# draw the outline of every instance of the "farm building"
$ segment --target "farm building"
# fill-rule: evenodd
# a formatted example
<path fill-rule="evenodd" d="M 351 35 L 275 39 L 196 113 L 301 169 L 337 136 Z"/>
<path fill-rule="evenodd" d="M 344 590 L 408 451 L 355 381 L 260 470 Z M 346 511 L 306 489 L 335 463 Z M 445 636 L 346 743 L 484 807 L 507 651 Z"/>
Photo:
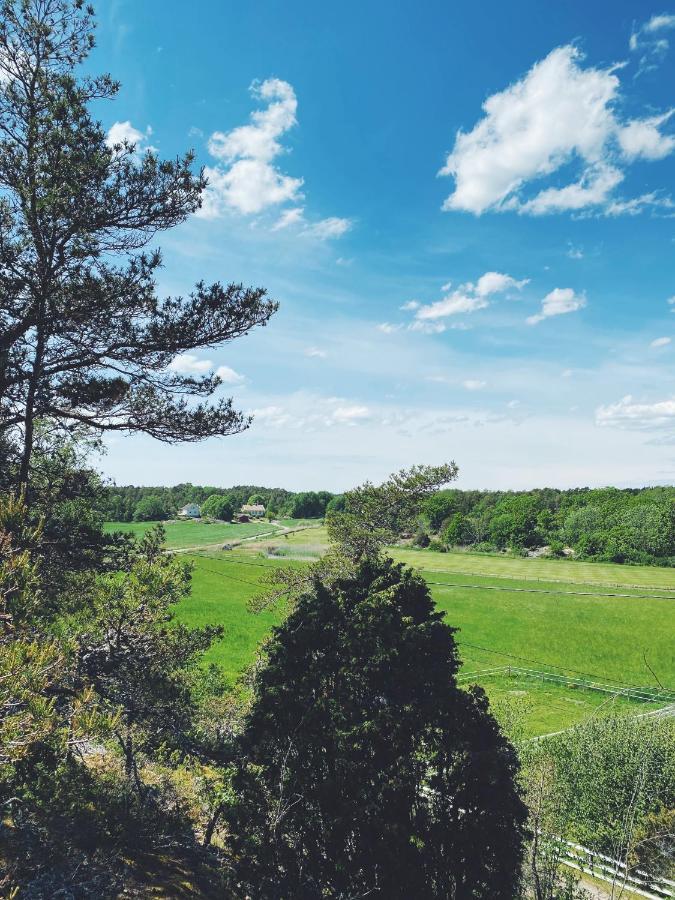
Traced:
<path fill-rule="evenodd" d="M 196 519 L 201 517 L 201 513 L 199 505 L 195 503 L 188 503 L 182 508 L 178 511 L 177 515 L 181 518 L 191 518 Z"/>
<path fill-rule="evenodd" d="M 244 504 L 241 508 L 241 514 L 253 518 L 259 518 L 264 516 L 265 512 L 265 506 L 261 504 Z"/>

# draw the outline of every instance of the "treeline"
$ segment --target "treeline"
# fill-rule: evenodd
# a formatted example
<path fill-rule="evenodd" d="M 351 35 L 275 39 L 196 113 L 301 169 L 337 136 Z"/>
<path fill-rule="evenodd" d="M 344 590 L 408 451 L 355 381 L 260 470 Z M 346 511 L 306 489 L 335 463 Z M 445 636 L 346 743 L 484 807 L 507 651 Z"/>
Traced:
<path fill-rule="evenodd" d="M 103 502 L 102 512 L 107 520 L 120 522 L 165 520 L 173 517 L 187 503 L 198 503 L 205 514 L 227 519 L 248 502 L 261 503 L 265 506 L 268 517 L 303 518 L 322 518 L 335 495 L 327 491 L 292 492 L 281 488 L 271 488 L 254 485 L 239 485 L 231 487 L 200 486 L 189 483 L 184 483 L 169 487 L 112 486 L 107 489 Z M 216 503 L 214 497 L 227 502 Z"/>
<path fill-rule="evenodd" d="M 652 487 L 640 489 L 620 489 L 608 487 L 600 489 L 581 488 L 569 490 L 541 489 L 524 492 L 506 492 L 441 490 L 425 502 L 421 529 L 416 539 L 419 544 L 435 546 L 438 550 L 461 545 L 480 550 L 529 550 L 546 547 L 548 555 L 561 556 L 573 553 L 576 557 L 623 563 L 675 565 L 675 487 Z"/>

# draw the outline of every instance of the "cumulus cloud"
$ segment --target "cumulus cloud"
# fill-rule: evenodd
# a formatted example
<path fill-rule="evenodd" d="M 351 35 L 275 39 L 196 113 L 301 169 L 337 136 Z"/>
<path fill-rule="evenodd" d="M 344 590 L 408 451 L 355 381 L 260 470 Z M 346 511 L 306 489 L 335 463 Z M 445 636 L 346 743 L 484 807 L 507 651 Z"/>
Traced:
<path fill-rule="evenodd" d="M 305 349 L 305 356 L 312 358 L 327 358 L 327 352 L 315 347 Z"/>
<path fill-rule="evenodd" d="M 403 304 L 400 308 L 403 311 L 414 311 L 418 309 L 421 304 L 416 300 L 412 300 Z"/>
<path fill-rule="evenodd" d="M 250 123 L 227 132 L 214 131 L 208 142 L 209 153 L 225 165 L 205 169 L 209 183 L 200 215 L 209 218 L 217 217 L 228 207 L 245 214 L 258 213 L 267 208 L 297 198 L 303 182 L 302 178 L 296 178 L 283 174 L 275 163 L 276 158 L 285 151 L 279 139 L 296 124 L 297 100 L 292 86 L 286 82 L 275 78 L 251 85 L 251 92 L 254 98 L 267 105 L 251 114 Z"/>
<path fill-rule="evenodd" d="M 216 164 L 204 167 L 208 185 L 202 199 L 202 206 L 196 215 L 206 219 L 218 219 L 230 211 L 245 215 L 256 215 L 288 203 L 296 204 L 283 210 L 271 227 L 272 232 L 299 226 L 302 233 L 320 240 L 342 237 L 351 227 L 353 222 L 348 218 L 329 217 L 313 223 L 306 223 L 304 207 L 297 204 L 302 198 L 303 178 L 290 176 L 282 171 L 279 160 L 288 151 L 282 142 L 284 137 L 297 123 L 297 97 L 291 84 L 278 78 L 271 78 L 261 82 L 254 82 L 250 88 L 251 95 L 262 107 L 251 112 L 250 122 L 226 132 L 216 131 L 210 136 L 207 147 Z"/>
<path fill-rule="evenodd" d="M 486 386 L 486 382 L 484 381 L 473 379 L 467 379 L 462 382 L 463 386 L 466 390 L 473 391 L 480 390 Z"/>
<path fill-rule="evenodd" d="M 460 314 L 471 313 L 488 306 L 492 295 L 506 292 L 510 290 L 520 290 L 528 283 L 529 279 L 517 280 L 509 275 L 496 272 L 485 272 L 476 283 L 468 282 L 447 294 L 440 300 L 427 305 L 420 306 L 416 310 L 416 317 L 417 321 L 434 320 Z"/>
<path fill-rule="evenodd" d="M 384 323 L 379 323 L 376 327 L 379 331 L 385 334 L 392 334 L 398 331 L 402 328 L 402 324 L 394 324 L 387 322 L 382 322 Z"/>
<path fill-rule="evenodd" d="M 219 366 L 216 370 L 215 374 L 226 384 L 240 384 L 245 381 L 244 377 L 228 366 Z"/>
<path fill-rule="evenodd" d="M 555 288 L 543 299 L 540 313 L 527 318 L 527 324 L 534 325 L 548 318 L 576 311 L 586 306 L 586 299 L 584 294 L 577 294 L 572 288 Z"/>
<path fill-rule="evenodd" d="M 168 370 L 182 375 L 191 376 L 200 376 L 208 374 L 214 370 L 214 364 L 212 360 L 208 359 L 201 359 L 193 354 L 188 353 L 184 353 L 176 356 L 168 366 Z M 230 367 L 224 365 L 215 369 L 215 373 L 224 383 L 231 384 L 240 384 L 246 379 Z"/>
<path fill-rule="evenodd" d="M 211 360 L 201 360 L 193 354 L 184 353 L 176 356 L 169 365 L 168 369 L 178 374 L 189 375 L 202 375 L 212 370 L 213 365 Z"/>
<path fill-rule="evenodd" d="M 145 152 L 157 150 L 148 141 L 152 134 L 152 129 L 149 125 L 144 133 L 133 126 L 129 120 L 122 122 L 115 122 L 109 129 L 106 135 L 105 142 L 108 147 L 112 149 L 125 143 L 136 146 L 136 154 L 139 156 Z"/>
<path fill-rule="evenodd" d="M 582 54 L 576 47 L 569 45 L 554 49 L 546 58 L 535 64 L 525 76 L 505 90 L 489 97 L 483 105 L 484 116 L 471 131 L 458 133 L 453 148 L 439 174 L 454 177 L 454 190 L 444 203 L 444 209 L 468 211 L 478 215 L 487 211 L 515 210 L 521 213 L 539 215 L 556 212 L 590 209 L 602 210 L 624 177 L 624 166 L 635 159 L 660 159 L 675 150 L 675 139 L 659 130 L 669 121 L 671 113 L 622 122 L 616 110 L 620 85 L 616 67 L 602 68 L 584 67 Z M 577 169 L 574 178 L 567 184 L 528 189 L 532 185 L 570 165 Z"/>
<path fill-rule="evenodd" d="M 596 411 L 596 423 L 601 426 L 616 426 L 628 428 L 643 429 L 657 428 L 669 425 L 675 424 L 675 399 L 670 399 L 649 403 L 635 401 L 631 395 L 627 395 L 616 403 L 598 407 Z"/>
<path fill-rule="evenodd" d="M 650 348 L 658 348 L 666 346 L 671 343 L 671 338 L 666 336 L 660 337 L 653 340 L 650 344 Z"/>

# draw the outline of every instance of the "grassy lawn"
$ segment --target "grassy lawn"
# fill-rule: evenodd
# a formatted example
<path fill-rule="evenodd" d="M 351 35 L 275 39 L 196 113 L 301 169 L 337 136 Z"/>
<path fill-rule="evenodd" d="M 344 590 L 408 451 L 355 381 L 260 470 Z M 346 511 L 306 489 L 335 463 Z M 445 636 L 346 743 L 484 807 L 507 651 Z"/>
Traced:
<path fill-rule="evenodd" d="M 463 573 L 479 575 L 496 575 L 502 577 L 524 578 L 528 580 L 562 581 L 573 583 L 649 586 L 665 588 L 675 592 L 675 570 L 666 568 L 646 566 L 630 566 L 559 559 L 535 559 L 463 552 L 440 553 L 431 551 L 402 548 L 396 547 L 392 554 L 398 559 L 426 571 Z"/>
<path fill-rule="evenodd" d="M 166 531 L 166 546 L 171 549 L 194 548 L 246 538 L 265 533 L 281 531 L 281 527 L 272 525 L 268 522 L 234 523 L 208 523 L 196 521 L 171 521 L 162 523 Z M 130 523 L 118 522 L 107 522 L 104 527 L 106 532 L 122 531 L 140 537 L 147 531 L 159 523 L 153 522 Z M 312 523 L 308 520 L 282 520 L 281 524 L 285 527 L 301 527 Z"/>
<path fill-rule="evenodd" d="M 553 733 L 570 727 L 596 715 L 611 711 L 615 713 L 642 713 L 651 707 L 616 695 L 605 695 L 599 692 L 580 689 L 571 689 L 554 684 L 515 676 L 510 677 L 502 676 L 489 676 L 477 679 L 487 693 L 497 718 L 503 715 L 504 704 L 508 704 L 520 719 L 524 739 Z M 462 679 L 464 686 L 474 679 Z"/>
<path fill-rule="evenodd" d="M 675 661 L 671 637 L 675 629 L 675 580 L 670 570 L 548 561 L 501 558 L 394 549 L 393 555 L 419 568 L 430 583 L 432 594 L 449 623 L 459 629 L 456 636 L 465 674 L 510 665 L 536 669 L 558 666 L 570 674 L 643 686 L 657 687 L 650 666 L 664 687 L 675 692 Z M 179 616 L 190 624 L 220 623 L 226 627 L 225 637 L 209 652 L 208 660 L 220 664 L 232 683 L 254 658 L 256 646 L 283 617 L 281 609 L 254 615 L 248 611 L 247 602 L 260 591 L 259 583 L 268 568 L 289 563 L 288 557 L 306 558 L 320 555 L 325 541 L 325 529 L 320 528 L 243 545 L 232 552 L 213 551 L 189 557 L 195 563 L 192 597 L 181 606 Z M 602 693 L 503 674 L 477 675 L 468 680 L 482 683 L 495 702 L 522 697 L 526 735 L 531 736 L 560 730 L 610 707 L 643 712 L 651 707 Z M 288 556 L 270 560 L 266 555 L 271 545 Z M 470 576 L 456 564 L 478 563 Z M 569 571 L 570 581 L 561 579 Z M 646 579 L 656 574 L 656 582 Z"/>

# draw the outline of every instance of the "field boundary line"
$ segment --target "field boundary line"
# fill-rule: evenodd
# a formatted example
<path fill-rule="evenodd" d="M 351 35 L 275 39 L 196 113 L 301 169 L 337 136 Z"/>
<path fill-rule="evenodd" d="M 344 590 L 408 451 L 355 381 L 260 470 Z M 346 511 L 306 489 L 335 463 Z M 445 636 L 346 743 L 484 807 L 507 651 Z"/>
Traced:
<path fill-rule="evenodd" d="M 670 601 L 675 601 L 675 596 L 660 596 L 644 594 L 626 594 L 610 592 L 601 593 L 595 592 L 566 591 L 535 588 L 523 588 L 489 585 L 440 582 L 427 580 L 426 584 L 451 588 L 463 588 L 477 590 L 489 590 L 512 593 L 516 592 L 523 593 L 543 594 L 559 596 L 564 595 L 603 598 L 650 599 Z M 573 582 L 559 582 L 563 584 L 570 584 Z"/>
<path fill-rule="evenodd" d="M 641 702 L 671 704 L 675 702 L 675 693 L 661 690 L 654 690 L 645 686 L 628 687 L 599 681 L 589 681 L 560 674 L 522 667 L 505 665 L 504 666 L 458 676 L 456 681 L 465 680 L 472 677 L 486 677 L 497 674 L 506 673 L 507 677 L 523 677 L 550 682 L 570 687 L 597 691 L 614 695 L 619 695 Z"/>
<path fill-rule="evenodd" d="M 652 584 L 639 584 L 624 582 L 596 581 L 588 580 L 582 581 L 574 579 L 569 579 L 537 577 L 526 575 L 515 575 L 491 572 L 474 572 L 462 570 L 453 570 L 423 567 L 419 564 L 411 562 L 409 564 L 423 572 L 432 572 L 437 574 L 458 575 L 473 577 L 484 577 L 511 580 L 546 582 L 554 584 L 572 584 L 641 589 L 670 592 L 675 593 L 675 587 L 664 587 Z"/>

